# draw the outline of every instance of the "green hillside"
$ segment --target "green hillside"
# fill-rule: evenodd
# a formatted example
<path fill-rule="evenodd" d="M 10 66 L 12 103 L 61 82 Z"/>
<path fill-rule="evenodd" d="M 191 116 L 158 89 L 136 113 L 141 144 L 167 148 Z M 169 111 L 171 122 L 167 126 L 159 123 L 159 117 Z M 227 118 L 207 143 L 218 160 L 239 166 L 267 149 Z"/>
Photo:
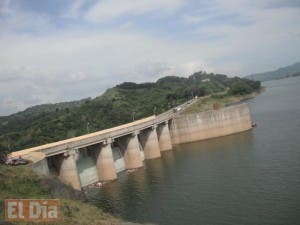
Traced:
<path fill-rule="evenodd" d="M 300 76 L 300 62 L 299 62 L 288 66 L 277 69 L 277 70 L 260 73 L 252 74 L 245 77 L 246 78 L 253 80 L 266 81 L 270 80 L 286 78 L 289 77 Z"/>
<path fill-rule="evenodd" d="M 260 82 L 253 81 L 236 77 L 231 79 L 224 75 L 216 74 L 209 74 L 202 72 L 198 72 L 186 78 L 180 77 L 170 76 L 162 78 L 153 83 L 146 83 L 138 84 L 130 82 L 126 82 L 109 89 L 102 95 L 93 99 L 86 99 L 76 102 L 45 105 L 33 107 L 21 112 L 5 117 L 0 117 L 0 151 L 5 152 L 18 150 L 51 142 L 73 137 L 111 127 L 132 121 L 133 117 L 137 119 L 152 115 L 161 113 L 196 96 L 203 96 L 222 91 L 228 91 L 228 95 L 241 95 L 248 94 L 260 88 Z"/>
<path fill-rule="evenodd" d="M 38 224 L 61 225 L 80 225 L 84 224 L 93 225 L 119 225 L 124 224 L 139 225 L 136 223 L 130 223 L 110 214 L 106 213 L 101 209 L 88 203 L 87 202 L 86 198 L 82 192 L 75 191 L 72 187 L 62 183 L 57 177 L 52 176 L 42 177 L 32 171 L 29 165 L 12 167 L 10 166 L 0 165 L 0 223 L 2 225 L 31 225 Z M 34 199 L 60 199 L 61 204 L 60 209 L 60 220 L 56 222 L 39 223 L 35 222 L 23 222 L 19 221 L 13 222 L 5 222 L 1 219 L 5 217 L 4 203 L 4 199 L 25 199 L 31 198 Z"/>

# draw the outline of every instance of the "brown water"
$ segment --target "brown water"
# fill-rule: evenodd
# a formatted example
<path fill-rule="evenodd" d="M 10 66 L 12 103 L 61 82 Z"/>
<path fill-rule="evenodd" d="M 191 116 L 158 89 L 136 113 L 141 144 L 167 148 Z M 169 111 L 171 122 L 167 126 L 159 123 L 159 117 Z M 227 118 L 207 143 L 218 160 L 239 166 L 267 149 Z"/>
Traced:
<path fill-rule="evenodd" d="M 176 146 L 174 151 L 164 153 L 162 158 L 145 162 L 145 168 L 131 174 L 121 173 L 118 180 L 106 186 L 100 190 L 90 190 L 88 194 L 90 202 L 129 221 L 146 222 L 165 225 L 200 224 L 211 225 L 234 224 L 241 225 L 245 224 L 288 225 L 300 224 L 300 77 L 263 83 L 268 88 L 265 92 L 249 102 L 253 120 L 259 126 L 251 131 L 215 139 Z"/>

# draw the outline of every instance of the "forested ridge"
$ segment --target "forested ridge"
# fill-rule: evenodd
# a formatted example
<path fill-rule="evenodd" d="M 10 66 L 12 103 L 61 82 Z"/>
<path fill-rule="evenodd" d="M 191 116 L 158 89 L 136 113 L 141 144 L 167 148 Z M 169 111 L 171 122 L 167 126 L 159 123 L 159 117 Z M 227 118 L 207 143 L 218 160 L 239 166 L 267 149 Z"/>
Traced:
<path fill-rule="evenodd" d="M 170 76 L 164 77 L 152 83 L 144 83 L 138 84 L 131 82 L 125 82 L 107 90 L 101 95 L 93 99 L 89 98 L 77 101 L 53 104 L 46 104 L 29 108 L 21 112 L 8 116 L 0 117 L 0 152 L 6 152 L 13 151 L 43 144 L 69 138 L 115 126 L 132 121 L 133 118 L 138 119 L 155 114 L 161 113 L 196 96 L 203 96 L 223 91 L 227 91 L 228 95 L 244 95 L 260 89 L 260 82 L 236 77 L 230 78 L 225 75 L 200 72 L 198 72 L 188 77 L 180 77 Z"/>

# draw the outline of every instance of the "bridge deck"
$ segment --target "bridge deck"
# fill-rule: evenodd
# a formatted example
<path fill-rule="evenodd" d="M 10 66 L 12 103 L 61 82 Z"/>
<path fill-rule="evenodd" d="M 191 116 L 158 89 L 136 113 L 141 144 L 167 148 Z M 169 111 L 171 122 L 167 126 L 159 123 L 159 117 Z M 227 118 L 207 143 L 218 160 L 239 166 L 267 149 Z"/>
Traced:
<path fill-rule="evenodd" d="M 152 121 L 157 117 L 155 116 L 149 116 L 151 117 L 144 118 L 139 120 L 111 128 L 87 134 L 72 138 L 67 139 L 60 141 L 42 145 L 18 151 L 13 152 L 8 155 L 8 158 L 14 158 L 34 152 L 40 151 L 51 148 L 56 147 L 60 145 L 65 145 L 73 142 L 77 142 L 85 139 L 95 137 L 113 132 L 114 131 L 125 129 L 136 125 L 142 124 L 146 122 Z"/>
<path fill-rule="evenodd" d="M 34 147 L 18 151 L 13 152 L 8 155 L 8 159 L 12 159 L 21 156 L 27 155 L 33 152 L 41 152 L 48 156 L 59 154 L 67 151 L 71 149 L 82 148 L 91 145 L 103 142 L 108 138 L 116 138 L 127 135 L 136 131 L 142 130 L 169 120 L 175 115 L 172 109 L 161 114 L 156 116 L 152 116 L 145 118 L 129 123 L 96 132 L 56 142 Z M 195 102 L 192 100 L 186 102 L 181 105 L 177 106 L 183 109 L 191 105 L 189 104 Z"/>

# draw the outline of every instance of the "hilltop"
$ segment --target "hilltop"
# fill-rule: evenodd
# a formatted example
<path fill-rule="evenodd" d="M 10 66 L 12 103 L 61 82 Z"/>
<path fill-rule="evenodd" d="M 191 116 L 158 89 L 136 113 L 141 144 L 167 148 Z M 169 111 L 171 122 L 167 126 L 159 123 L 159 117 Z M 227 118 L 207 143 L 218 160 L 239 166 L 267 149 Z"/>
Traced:
<path fill-rule="evenodd" d="M 298 62 L 291 65 L 277 69 L 277 70 L 260 73 L 253 74 L 246 76 L 245 77 L 245 78 L 253 80 L 264 81 L 272 80 L 276 79 L 280 79 L 289 77 L 300 76 L 300 62 Z"/>
<path fill-rule="evenodd" d="M 254 92 L 260 88 L 260 82 L 236 77 L 230 78 L 225 75 L 219 74 L 210 74 L 203 72 L 199 72 L 187 77 L 168 76 L 151 83 L 143 83 L 139 84 L 131 82 L 125 82 L 107 90 L 101 95 L 93 99 L 89 98 L 78 101 L 65 103 L 49 104 L 32 107 L 21 112 L 0 118 L 0 152 L 14 151 L 64 139 L 108 128 L 125 123 L 148 116 L 161 113 L 196 96 L 204 96 L 226 91 L 230 95 L 245 95 Z"/>

